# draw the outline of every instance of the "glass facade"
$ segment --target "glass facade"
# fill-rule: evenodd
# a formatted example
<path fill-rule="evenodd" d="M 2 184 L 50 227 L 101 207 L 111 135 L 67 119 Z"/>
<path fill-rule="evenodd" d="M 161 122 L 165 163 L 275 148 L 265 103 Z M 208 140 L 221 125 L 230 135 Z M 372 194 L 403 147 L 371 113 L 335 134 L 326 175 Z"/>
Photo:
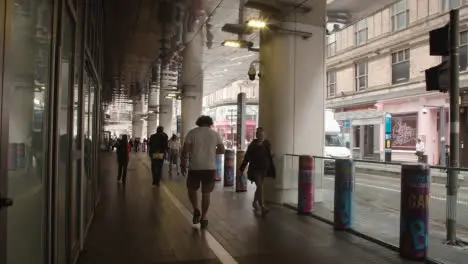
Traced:
<path fill-rule="evenodd" d="M 49 153 L 47 146 L 49 142 L 46 136 L 50 133 L 48 113 L 51 109 L 49 108 L 51 84 L 49 76 L 52 70 L 50 66 L 52 41 L 51 37 L 53 24 L 52 18 L 53 10 L 52 0 L 25 1 L 7 0 L 6 8 L 1 16 L 8 16 L 11 23 L 8 28 L 4 27 L 5 39 L 2 81 L 2 124 L 8 124 L 1 128 L 2 153 L 6 155 L 6 170 L 2 165 L 2 172 L 0 177 L 8 177 L 1 182 L 6 182 L 6 189 L 3 185 L 1 192 L 14 200 L 14 205 L 8 209 L 6 226 L 1 228 L 6 228 L 7 248 L 0 251 L 7 250 L 6 264 L 25 263 L 37 264 L 44 263 L 46 220 L 46 206 L 47 180 L 46 165 Z M 4 141 L 8 141 L 8 146 L 3 145 Z M 6 260 L 1 259 L 2 264 Z"/>
<path fill-rule="evenodd" d="M 0 6 L 0 71 L 0 97 L 1 101 L 0 128 L 0 198 L 12 198 L 13 206 L 0 208 L 0 226 L 2 234 L 0 241 L 0 263 L 19 264 L 72 263 L 77 257 L 99 197 L 97 173 L 99 166 L 98 149 L 100 134 L 100 110 L 101 84 L 103 69 L 102 43 L 103 7 L 101 0 L 6 0 Z"/>

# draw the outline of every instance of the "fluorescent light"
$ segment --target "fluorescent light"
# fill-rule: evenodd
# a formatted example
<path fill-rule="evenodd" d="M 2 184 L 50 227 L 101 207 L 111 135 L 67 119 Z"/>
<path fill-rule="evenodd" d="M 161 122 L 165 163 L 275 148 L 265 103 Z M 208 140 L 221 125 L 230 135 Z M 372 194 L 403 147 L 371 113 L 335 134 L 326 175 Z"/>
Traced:
<path fill-rule="evenodd" d="M 259 19 L 252 19 L 248 21 L 247 22 L 247 26 L 252 28 L 261 29 L 265 28 L 266 26 L 266 22 Z"/>
<path fill-rule="evenodd" d="M 223 42 L 222 45 L 224 46 L 237 48 L 241 47 L 241 43 L 239 41 L 231 40 L 227 40 Z"/>

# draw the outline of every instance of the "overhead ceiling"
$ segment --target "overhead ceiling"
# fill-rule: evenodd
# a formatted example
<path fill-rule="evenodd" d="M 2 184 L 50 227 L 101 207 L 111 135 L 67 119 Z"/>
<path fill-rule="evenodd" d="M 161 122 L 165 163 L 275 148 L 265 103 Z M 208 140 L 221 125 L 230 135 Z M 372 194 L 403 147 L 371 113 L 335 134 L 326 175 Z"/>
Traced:
<path fill-rule="evenodd" d="M 158 56 L 160 48 L 161 27 L 157 17 L 159 9 L 159 1 L 149 0 L 104 0 L 104 5 L 106 16 L 105 27 L 105 41 L 106 45 L 104 54 L 105 68 L 104 85 L 112 88 L 114 93 L 125 98 L 128 93 L 130 84 L 144 80 L 148 73 L 153 62 Z"/>
<path fill-rule="evenodd" d="M 135 87 L 134 83 L 140 83 L 148 79 L 151 73 L 151 67 L 160 54 L 162 31 L 160 19 L 160 4 L 165 0 L 104 0 L 104 5 L 106 16 L 105 27 L 105 67 L 104 86 L 113 89 L 114 99 L 126 100 L 132 94 L 131 87 Z M 203 65 L 204 73 L 204 90 L 205 94 L 224 87 L 234 81 L 241 79 L 247 79 L 247 72 L 250 62 L 258 58 L 258 53 L 252 52 L 245 49 L 235 49 L 221 46 L 221 42 L 226 39 L 237 39 L 236 35 L 226 33 L 221 31 L 222 26 L 227 23 L 238 23 L 239 0 L 170 0 L 171 3 L 177 3 L 195 5 L 200 5 L 206 19 L 197 24 L 201 26 L 212 25 L 211 32 L 213 36 L 213 44 L 210 49 L 205 44 Z M 347 13 L 352 21 L 361 19 L 383 7 L 397 1 L 393 0 L 327 0 L 327 5 L 328 12 L 337 13 Z M 246 40 L 252 41 L 257 48 L 259 44 L 259 38 L 257 34 L 246 36 Z M 245 13 L 245 19 L 259 16 L 257 11 L 247 9 Z M 304 5 L 313 5 L 313 1 L 288 0 L 294 2 L 304 2 Z"/>
<path fill-rule="evenodd" d="M 225 40 L 230 39 L 238 39 L 237 35 L 224 32 L 220 29 L 227 23 L 238 23 L 239 15 L 239 0 L 217 0 L 218 4 L 208 18 L 207 23 L 212 25 L 211 32 L 213 35 L 213 44 L 210 49 L 205 46 L 204 55 L 204 86 L 204 93 L 207 94 L 224 87 L 237 80 L 242 79 L 248 79 L 247 74 L 249 64 L 254 60 L 258 60 L 258 52 L 250 51 L 244 49 L 225 47 L 220 44 Z M 259 11 L 246 9 L 244 13 L 244 19 L 259 17 Z M 243 37 L 248 41 L 254 42 L 254 47 L 258 47 L 259 43 L 259 39 L 258 34 L 253 34 Z"/>

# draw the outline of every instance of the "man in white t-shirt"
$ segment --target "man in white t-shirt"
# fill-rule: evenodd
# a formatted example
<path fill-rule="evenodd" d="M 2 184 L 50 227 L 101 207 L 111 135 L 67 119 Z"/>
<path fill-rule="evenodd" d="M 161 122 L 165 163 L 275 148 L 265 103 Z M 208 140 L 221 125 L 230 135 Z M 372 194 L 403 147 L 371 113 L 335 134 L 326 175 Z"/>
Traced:
<path fill-rule="evenodd" d="M 185 138 L 184 143 L 181 160 L 181 170 L 184 175 L 186 174 L 187 162 L 189 158 L 189 169 L 187 179 L 187 183 L 188 195 L 193 207 L 193 224 L 200 223 L 202 228 L 206 228 L 208 224 L 206 217 L 210 202 L 210 195 L 214 188 L 216 171 L 216 154 L 224 154 L 225 150 L 224 145 L 220 136 L 217 132 L 211 129 L 213 122 L 212 118 L 208 116 L 200 116 L 196 122 L 197 128 L 192 129 Z M 200 213 L 198 205 L 197 190 L 201 187 L 202 195 L 202 209 Z"/>

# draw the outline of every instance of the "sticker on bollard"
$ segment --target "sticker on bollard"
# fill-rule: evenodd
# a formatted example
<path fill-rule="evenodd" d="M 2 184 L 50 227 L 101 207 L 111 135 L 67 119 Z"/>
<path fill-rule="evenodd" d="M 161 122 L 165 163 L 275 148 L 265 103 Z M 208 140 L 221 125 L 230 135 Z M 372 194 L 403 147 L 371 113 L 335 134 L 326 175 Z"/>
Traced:
<path fill-rule="evenodd" d="M 215 180 L 217 181 L 221 181 L 224 174 L 224 156 L 223 154 L 219 154 L 217 155 L 216 156 L 216 173 Z"/>
<path fill-rule="evenodd" d="M 242 172 L 239 169 L 245 154 L 245 151 L 237 151 L 236 159 L 237 163 L 236 170 L 236 192 L 246 192 L 247 190 L 247 182 L 246 171 Z"/>
<path fill-rule="evenodd" d="M 400 227 L 400 255 L 405 258 L 415 260 L 426 260 L 428 249 L 429 215 L 430 185 L 431 180 L 430 175 L 430 167 L 426 164 L 403 164 L 401 170 L 401 194 Z"/>
<path fill-rule="evenodd" d="M 314 208 L 315 195 L 314 191 L 315 187 L 314 166 L 314 161 L 313 157 L 307 156 L 299 156 L 299 173 L 298 178 L 299 176 L 298 185 L 298 214 L 307 214 L 311 213 Z"/>
<path fill-rule="evenodd" d="M 352 228 L 354 213 L 354 164 L 352 160 L 346 159 L 337 159 L 335 162 L 335 172 L 334 215 L 334 230 L 347 230 Z"/>
<path fill-rule="evenodd" d="M 235 155 L 234 151 L 230 150 L 226 150 L 224 157 L 224 185 L 225 187 L 229 187 L 234 185 L 235 167 Z"/>

